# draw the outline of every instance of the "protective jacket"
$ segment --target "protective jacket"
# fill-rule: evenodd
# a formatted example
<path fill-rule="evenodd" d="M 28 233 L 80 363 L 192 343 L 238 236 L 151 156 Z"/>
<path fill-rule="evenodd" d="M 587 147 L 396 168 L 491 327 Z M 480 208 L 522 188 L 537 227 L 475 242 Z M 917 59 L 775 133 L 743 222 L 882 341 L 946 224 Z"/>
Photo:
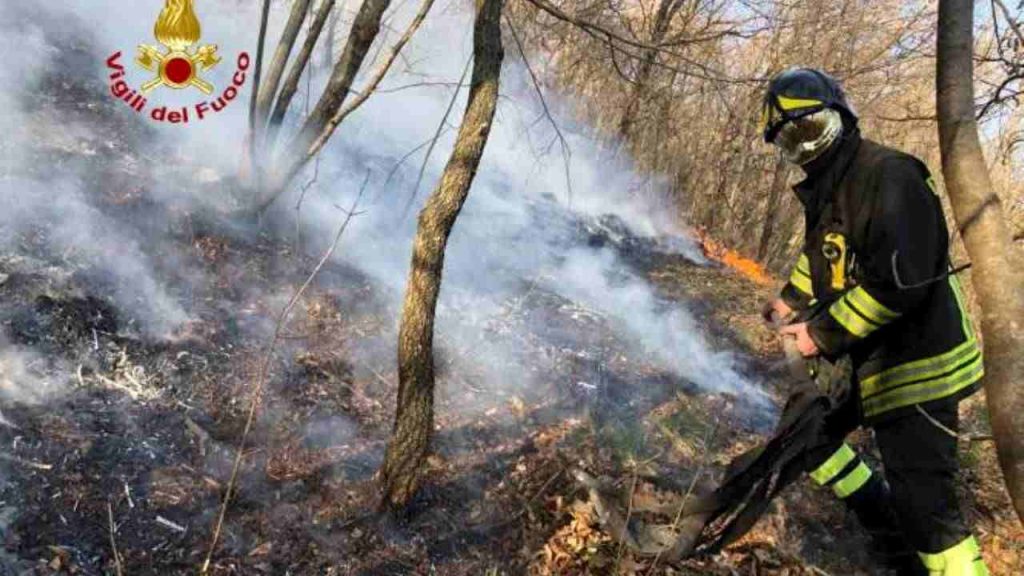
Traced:
<path fill-rule="evenodd" d="M 948 274 L 948 230 L 929 170 L 919 159 L 861 137 L 854 127 L 828 152 L 808 167 L 808 177 L 793 188 L 805 207 L 806 228 L 804 248 L 781 295 L 793 309 L 821 308 L 809 323 L 809 333 L 826 359 L 834 360 L 847 353 L 852 359 L 863 418 L 868 425 L 932 402 L 957 400 L 975 391 L 983 374 L 982 355 L 966 311 L 963 295 L 956 277 Z"/>

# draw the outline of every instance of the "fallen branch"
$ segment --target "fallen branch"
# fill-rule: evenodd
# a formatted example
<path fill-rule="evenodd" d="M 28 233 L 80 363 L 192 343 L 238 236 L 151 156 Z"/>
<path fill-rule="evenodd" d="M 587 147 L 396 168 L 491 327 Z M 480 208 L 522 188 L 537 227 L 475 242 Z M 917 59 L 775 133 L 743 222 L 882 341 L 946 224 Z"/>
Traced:
<path fill-rule="evenodd" d="M 295 292 L 278 317 L 272 339 L 264 353 L 257 372 L 254 394 L 249 407 L 247 417 L 224 496 L 214 528 L 206 557 L 199 574 L 207 574 L 220 537 L 224 521 L 237 480 L 244 454 L 247 440 L 254 421 L 256 412 L 261 401 L 264 390 L 270 363 L 275 349 L 280 340 L 284 325 L 291 312 L 321 270 L 333 255 L 352 219 L 359 214 L 356 210 L 369 182 L 370 174 L 369 171 L 358 194 L 350 207 L 331 244 L 304 282 Z"/>

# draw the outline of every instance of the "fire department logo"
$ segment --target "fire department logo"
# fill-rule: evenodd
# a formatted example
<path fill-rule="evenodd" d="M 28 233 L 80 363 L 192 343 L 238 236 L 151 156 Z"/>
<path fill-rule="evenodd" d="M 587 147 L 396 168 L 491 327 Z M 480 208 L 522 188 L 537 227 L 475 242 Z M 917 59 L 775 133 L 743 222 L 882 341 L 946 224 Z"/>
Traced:
<path fill-rule="evenodd" d="M 144 69 L 157 75 L 139 88 L 144 95 L 161 86 L 179 90 L 193 87 L 208 95 L 213 93 L 214 87 L 211 83 L 201 78 L 199 74 L 215 67 L 221 60 L 217 53 L 218 47 L 212 44 L 195 47 L 201 36 L 201 26 L 193 8 L 193 0 L 167 0 L 154 26 L 154 36 L 164 49 L 144 44 L 139 45 L 135 62 Z"/>
<path fill-rule="evenodd" d="M 217 45 L 211 44 L 200 45 L 201 26 L 193 5 L 193 0 L 163 0 L 164 6 L 153 28 L 154 35 L 160 46 L 142 44 L 138 46 L 133 69 L 129 70 L 122 59 L 123 53 L 119 50 L 110 55 L 106 61 L 110 94 L 138 114 L 147 116 L 153 121 L 162 123 L 184 125 L 208 119 L 223 111 L 238 98 L 246 82 L 251 61 L 247 51 L 238 53 L 233 74 L 227 79 L 226 72 L 216 71 L 219 87 L 216 96 L 213 82 L 203 78 L 204 74 L 216 67 L 221 60 Z M 194 88 L 208 97 L 199 101 L 187 102 L 188 98 L 177 98 L 174 106 L 158 102 L 152 107 L 148 101 L 149 94 L 161 86 L 179 91 Z M 151 74 L 142 85 L 133 85 L 132 77 L 139 68 Z"/>

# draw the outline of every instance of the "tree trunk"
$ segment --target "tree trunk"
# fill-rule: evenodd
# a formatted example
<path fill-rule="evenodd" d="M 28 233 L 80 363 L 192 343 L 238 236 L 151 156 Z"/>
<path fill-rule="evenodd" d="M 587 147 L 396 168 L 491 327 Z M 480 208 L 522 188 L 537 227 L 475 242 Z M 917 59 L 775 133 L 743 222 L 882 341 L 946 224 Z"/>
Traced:
<path fill-rule="evenodd" d="M 310 0 L 295 0 L 291 12 L 272 60 L 265 79 L 260 86 L 255 87 L 258 91 L 255 122 L 257 138 L 262 140 L 264 127 L 275 97 L 292 49 L 296 41 L 310 4 Z"/>
<path fill-rule="evenodd" d="M 320 37 L 328 17 L 332 12 L 336 0 L 323 0 L 315 16 L 304 43 L 291 68 L 287 77 L 282 85 L 277 101 L 269 118 L 266 141 L 267 146 L 273 146 L 277 131 L 285 116 L 293 98 L 297 91 L 303 72 L 307 67 L 316 44 Z"/>
<path fill-rule="evenodd" d="M 441 284 L 445 250 L 449 235 L 466 199 L 484 150 L 495 113 L 503 53 L 500 23 L 503 0 L 476 0 L 477 13 L 474 31 L 474 66 L 468 103 L 453 152 L 437 187 L 428 199 L 419 217 L 398 342 L 399 387 L 395 423 L 381 472 L 384 496 L 383 505 L 394 509 L 405 506 L 415 493 L 428 451 L 433 427 L 434 375 L 433 340 L 435 311 Z"/>
<path fill-rule="evenodd" d="M 1018 516 L 1024 521 L 1024 352 L 1024 283 L 1000 201 L 993 190 L 980 143 L 975 119 L 973 85 L 973 2 L 969 0 L 939 0 L 937 71 L 937 113 L 943 174 L 956 219 L 973 266 L 972 279 L 982 313 L 986 376 L 985 389 L 1000 465 Z"/>
<path fill-rule="evenodd" d="M 321 67 L 326 69 L 332 65 L 334 61 L 334 47 L 336 43 L 337 33 L 337 27 L 339 19 L 339 11 L 333 11 L 329 20 L 327 34 L 323 47 Z"/>
<path fill-rule="evenodd" d="M 788 177 L 788 163 L 780 153 L 777 160 L 767 202 L 763 227 L 761 232 L 757 254 L 758 261 L 762 263 L 766 262 L 778 212 L 779 205 Z"/>
<path fill-rule="evenodd" d="M 623 143 L 628 140 L 632 133 L 643 103 L 650 91 L 651 78 L 658 53 L 652 49 L 646 49 L 642 60 L 640 64 L 618 127 L 618 136 Z M 683 3 L 678 0 L 661 0 L 658 7 L 648 43 L 655 46 L 659 45 L 664 39 L 670 27 L 672 19 Z"/>
<path fill-rule="evenodd" d="M 256 210 L 262 212 L 277 198 L 291 180 L 309 160 L 308 148 L 319 136 L 329 121 L 340 108 L 348 95 L 366 56 L 379 32 L 383 14 L 390 4 L 390 0 L 364 0 L 357 14 L 342 54 L 335 66 L 324 92 L 297 135 L 287 147 L 276 164 L 270 181 L 264 187 L 256 204 Z"/>

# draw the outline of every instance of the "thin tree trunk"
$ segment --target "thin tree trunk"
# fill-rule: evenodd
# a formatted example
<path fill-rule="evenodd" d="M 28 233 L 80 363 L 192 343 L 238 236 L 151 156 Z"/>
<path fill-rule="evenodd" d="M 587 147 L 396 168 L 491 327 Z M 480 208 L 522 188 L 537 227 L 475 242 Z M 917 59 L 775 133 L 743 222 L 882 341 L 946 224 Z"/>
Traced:
<path fill-rule="evenodd" d="M 973 265 L 972 278 L 982 313 L 986 375 L 985 386 L 993 433 L 1004 478 L 1019 518 L 1024 522 L 1024 283 L 1000 200 L 993 190 L 980 143 L 975 119 L 973 85 L 973 0 L 939 0 L 937 62 L 937 112 L 943 175 L 957 222 Z"/>
<path fill-rule="evenodd" d="M 651 79 L 656 59 L 658 55 L 657 50 L 647 49 L 640 64 L 618 127 L 618 135 L 623 143 L 631 136 L 642 105 L 650 90 Z M 670 27 L 671 21 L 682 5 L 681 0 L 660 0 L 648 44 L 658 46 L 664 39 Z"/>
<path fill-rule="evenodd" d="M 329 15 L 332 11 L 336 0 L 323 0 L 312 23 L 303 45 L 292 66 L 287 77 L 282 85 L 275 105 L 269 119 L 266 142 L 269 147 L 273 144 L 277 132 L 297 91 L 303 72 L 306 68 Z"/>
<path fill-rule="evenodd" d="M 777 160 L 767 202 L 763 227 L 761 232 L 757 254 L 758 261 L 762 263 L 766 261 L 777 218 L 780 200 L 787 182 L 788 170 L 787 160 L 780 154 Z"/>
<path fill-rule="evenodd" d="M 404 507 L 415 493 L 429 448 L 433 426 L 434 376 L 433 337 L 436 305 L 440 289 L 446 244 L 451 231 L 466 199 L 482 156 L 495 114 L 503 52 L 500 23 L 503 0 L 477 0 L 477 13 L 474 31 L 474 65 L 468 104 L 454 149 L 439 183 L 420 214 L 402 315 L 398 347 L 399 382 L 398 401 L 395 423 L 381 472 L 384 496 L 382 504 L 392 508 Z"/>
<path fill-rule="evenodd" d="M 324 42 L 321 67 L 326 68 L 331 66 L 334 61 L 334 48 L 337 36 L 337 27 L 339 19 L 339 11 L 333 11 L 329 21 L 326 41 Z"/>
<path fill-rule="evenodd" d="M 266 33 L 269 17 L 270 0 L 263 0 L 260 24 L 257 40 L 257 46 L 254 73 L 254 78 L 249 107 L 249 130 L 247 152 L 248 156 L 246 165 L 250 170 L 252 176 L 256 182 L 256 189 L 260 189 L 261 171 L 261 163 L 257 158 L 257 126 L 256 115 L 259 86 L 261 82 L 263 58 L 266 40 Z"/>
<path fill-rule="evenodd" d="M 379 32 L 383 14 L 390 4 L 390 0 L 364 0 L 357 14 L 342 54 L 335 66 L 324 92 L 299 132 L 283 152 L 275 167 L 271 182 L 264 186 L 256 205 L 257 211 L 263 211 L 276 199 L 295 175 L 299 172 L 309 159 L 308 151 L 310 146 L 319 136 L 329 121 L 340 108 L 347 96 L 369 50 Z"/>
<path fill-rule="evenodd" d="M 256 108 L 256 133 L 258 138 L 262 139 L 266 121 L 275 97 L 292 49 L 293 48 L 309 7 L 310 0 L 295 0 L 288 20 L 284 29 L 265 79 L 261 85 L 257 87 L 258 93 Z"/>

